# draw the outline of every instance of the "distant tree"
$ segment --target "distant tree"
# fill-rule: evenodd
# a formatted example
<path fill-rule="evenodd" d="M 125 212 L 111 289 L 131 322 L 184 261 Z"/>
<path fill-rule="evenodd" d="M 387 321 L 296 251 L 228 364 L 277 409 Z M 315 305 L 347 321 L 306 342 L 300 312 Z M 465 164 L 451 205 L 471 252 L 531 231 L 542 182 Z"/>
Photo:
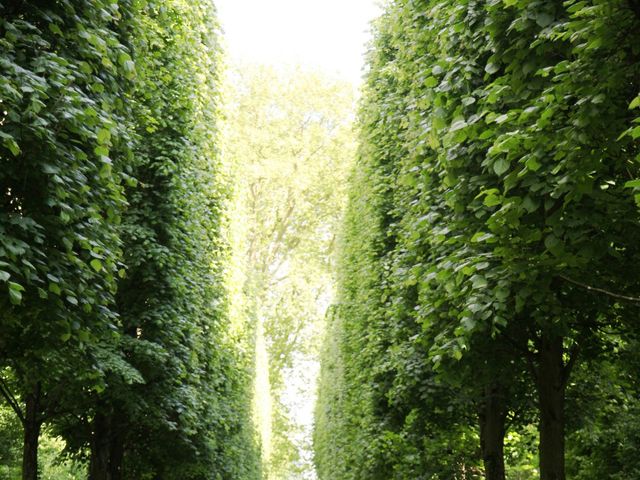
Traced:
<path fill-rule="evenodd" d="M 258 392 L 258 403 L 261 395 L 272 396 L 274 405 L 269 420 L 271 433 L 262 433 L 269 478 L 298 478 L 310 470 L 310 445 L 304 445 L 299 439 L 310 435 L 295 417 L 292 389 L 303 387 L 304 395 L 313 395 L 312 378 L 309 371 L 303 371 L 304 378 L 296 378 L 293 373 L 317 359 L 315 347 L 324 310 L 332 290 L 331 269 L 336 230 L 344 202 L 346 175 L 353 155 L 354 141 L 351 130 L 354 99 L 353 87 L 349 84 L 298 68 L 282 71 L 260 66 L 238 65 L 229 72 L 227 101 L 230 106 L 226 128 L 226 156 L 234 171 L 238 215 L 233 222 L 244 234 L 244 287 L 245 315 L 257 323 L 258 345 L 265 343 L 269 365 L 258 365 L 259 369 L 268 368 L 270 392 Z"/>

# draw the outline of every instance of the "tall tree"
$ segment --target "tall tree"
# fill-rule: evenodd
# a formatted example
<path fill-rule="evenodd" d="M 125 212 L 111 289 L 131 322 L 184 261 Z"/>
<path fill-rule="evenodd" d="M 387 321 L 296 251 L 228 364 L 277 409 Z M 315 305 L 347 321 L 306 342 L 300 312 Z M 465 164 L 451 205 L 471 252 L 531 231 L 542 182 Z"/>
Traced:
<path fill-rule="evenodd" d="M 638 212 L 626 187 L 635 188 L 637 145 L 631 124 L 637 91 L 637 18 L 633 2 L 505 2 L 391 1 L 379 25 L 361 112 L 363 134 L 358 174 L 367 180 L 352 184 L 351 206 L 370 227 L 347 223 L 343 251 L 344 270 L 337 334 L 345 337 L 338 356 L 344 383 L 336 382 L 349 393 L 366 388 L 364 426 L 348 408 L 319 428 L 344 428 L 344 434 L 355 436 L 386 479 L 397 473 L 402 461 L 385 459 L 384 448 L 375 449 L 375 442 L 407 438 L 409 429 L 386 419 L 398 408 L 389 402 L 407 379 L 404 369 L 415 369 L 417 381 L 427 385 L 431 378 L 453 387 L 480 409 L 478 432 L 487 478 L 505 478 L 501 455 L 507 417 L 526 407 L 532 393 L 526 383 L 535 383 L 540 434 L 539 453 L 542 479 L 564 479 L 565 397 L 572 369 L 580 357 L 592 362 L 588 346 L 599 341 L 598 330 L 619 321 L 621 302 L 633 300 L 639 278 L 624 267 L 637 261 L 638 247 L 629 239 L 637 236 Z M 353 476 L 359 467 L 349 466 L 361 454 L 347 447 L 340 463 Z M 419 371 L 412 360 L 417 353 L 432 361 Z M 626 307 L 623 321 L 629 328 L 634 309 Z M 331 457 L 318 458 L 331 469 Z M 369 364 L 359 361 L 370 350 Z M 404 411 L 406 424 L 415 419 Z M 427 411 L 445 406 L 429 405 Z"/>
<path fill-rule="evenodd" d="M 96 397 L 92 427 L 91 478 L 95 480 L 150 476 L 186 479 L 210 478 L 212 471 L 220 478 L 255 478 L 260 470 L 253 443 L 246 392 L 250 374 L 238 361 L 237 343 L 230 337 L 226 301 L 225 268 L 228 249 L 222 237 L 227 186 L 220 173 L 216 127 L 218 115 L 218 29 L 214 7 L 209 1 L 193 2 L 178 0 L 169 2 L 144 2 L 133 5 L 131 30 L 127 32 L 136 69 L 136 84 L 130 96 L 136 134 L 133 150 L 135 155 L 130 172 L 136 181 L 126 191 L 129 204 L 122 226 L 126 275 L 120 280 L 116 304 L 122 320 L 122 348 L 128 359 L 140 372 L 145 383 L 133 385 L 114 381 L 111 388 Z"/>
<path fill-rule="evenodd" d="M 2 2 L 1 9 L 2 56 L 0 156 L 3 167 L 0 179 L 2 198 L 0 217 L 0 280 L 6 288 L 2 300 L 0 355 L 3 367 L 10 367 L 14 388 L 10 388 L 7 377 L 2 379 L 1 393 L 20 419 L 24 430 L 23 479 L 38 478 L 38 438 L 43 421 L 59 414 L 70 390 L 77 394 L 92 388 L 101 388 L 109 367 L 96 360 L 110 350 L 117 316 L 112 305 L 120 262 L 119 218 L 125 203 L 121 185 L 130 137 L 123 120 L 125 111 L 122 99 L 130 72 L 129 56 L 118 34 L 120 15 L 117 3 L 109 1 L 84 2 L 60 1 L 44 5 L 40 2 Z"/>

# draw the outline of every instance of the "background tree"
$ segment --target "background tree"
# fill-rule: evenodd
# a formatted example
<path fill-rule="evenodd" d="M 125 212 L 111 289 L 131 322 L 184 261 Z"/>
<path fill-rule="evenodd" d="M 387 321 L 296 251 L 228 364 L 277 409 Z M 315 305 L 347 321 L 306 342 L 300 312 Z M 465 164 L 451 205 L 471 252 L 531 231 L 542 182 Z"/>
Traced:
<path fill-rule="evenodd" d="M 242 253 L 244 315 L 255 327 L 257 345 L 264 345 L 268 365 L 258 363 L 256 376 L 268 372 L 269 392 L 257 392 L 258 407 L 272 403 L 272 411 L 261 413 L 268 424 L 263 428 L 262 439 L 268 478 L 308 478 L 311 474 L 310 451 L 310 412 L 299 411 L 299 400 L 314 397 L 314 372 L 317 368 L 317 341 L 324 312 L 332 292 L 331 259 L 334 246 L 334 232 L 343 207 L 346 175 L 354 144 L 351 132 L 351 120 L 354 92 L 350 85 L 299 68 L 283 71 L 261 66 L 239 65 L 229 72 L 227 102 L 231 107 L 228 113 L 226 140 L 227 160 L 234 174 L 237 208 L 234 224 L 244 239 Z"/>

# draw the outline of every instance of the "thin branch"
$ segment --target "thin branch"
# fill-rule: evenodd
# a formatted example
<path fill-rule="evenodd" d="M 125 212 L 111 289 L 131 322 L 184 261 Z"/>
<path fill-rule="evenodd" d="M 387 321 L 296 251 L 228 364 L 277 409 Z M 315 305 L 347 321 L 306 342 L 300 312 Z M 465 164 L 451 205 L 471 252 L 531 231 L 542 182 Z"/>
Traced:
<path fill-rule="evenodd" d="M 0 393 L 7 401 L 10 406 L 14 411 L 20 420 L 23 425 L 25 424 L 25 418 L 23 413 L 20 407 L 18 402 L 12 394 L 10 390 L 2 377 L 0 375 Z"/>
<path fill-rule="evenodd" d="M 570 283 L 574 284 L 583 288 L 589 291 L 601 293 L 609 296 L 615 298 L 632 302 L 636 303 L 640 303 L 640 297 L 629 296 L 612 292 L 608 290 L 596 287 L 591 286 L 570 278 L 563 275 L 558 275 L 558 277 Z"/>

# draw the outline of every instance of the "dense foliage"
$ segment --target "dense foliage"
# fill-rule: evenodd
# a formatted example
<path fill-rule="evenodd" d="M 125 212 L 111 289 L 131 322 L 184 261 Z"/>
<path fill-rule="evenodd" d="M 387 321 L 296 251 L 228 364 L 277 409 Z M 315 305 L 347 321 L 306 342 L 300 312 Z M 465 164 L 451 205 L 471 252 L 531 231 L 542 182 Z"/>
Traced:
<path fill-rule="evenodd" d="M 341 248 L 339 297 L 325 342 L 316 431 L 316 460 L 321 479 L 531 478 L 538 475 L 544 480 L 574 479 L 634 478 L 639 463 L 625 451 L 639 442 L 632 418 L 638 410 L 637 370 L 638 260 L 639 212 L 634 197 L 639 188 L 637 111 L 640 73 L 640 8 L 635 0 L 545 1 L 517 0 L 395 0 L 379 21 L 360 115 L 362 144 L 354 174 Z"/>
<path fill-rule="evenodd" d="M 250 422 L 250 359 L 241 353 L 242 341 L 228 327 L 225 282 L 228 249 L 223 237 L 227 183 L 220 177 L 216 142 L 218 47 L 215 11 L 210 1 L 64 0 L 31 2 L 0 1 L 0 147 L 2 203 L 0 213 L 0 281 L 4 287 L 0 320 L 0 392 L 15 417 L 2 408 L 2 460 L 15 472 L 15 433 L 24 431 L 22 476 L 30 480 L 38 477 L 38 442 L 43 425 L 47 427 L 46 440 L 65 447 L 81 466 L 86 461 L 91 479 L 144 478 L 214 479 L 259 478 L 259 459 Z"/>

